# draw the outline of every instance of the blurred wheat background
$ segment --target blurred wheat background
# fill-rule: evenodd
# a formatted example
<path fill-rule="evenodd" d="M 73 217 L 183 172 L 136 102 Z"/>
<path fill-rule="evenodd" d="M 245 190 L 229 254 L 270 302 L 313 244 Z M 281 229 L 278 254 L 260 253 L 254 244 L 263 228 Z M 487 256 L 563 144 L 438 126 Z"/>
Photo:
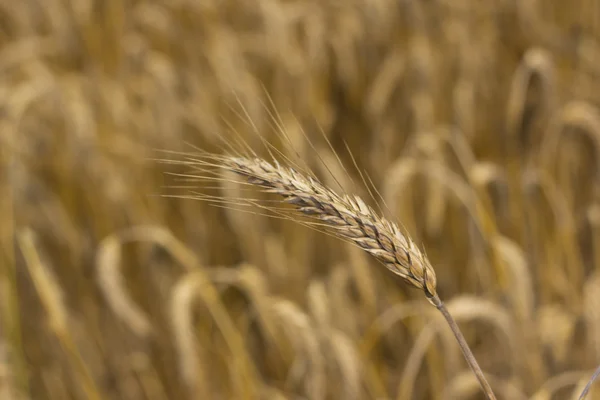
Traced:
<path fill-rule="evenodd" d="M 1 0 L 0 5 L 0 245 L 0 399 L 400 399 L 479 399 L 482 395 L 451 334 L 426 300 L 358 249 L 293 223 L 210 206 L 204 202 L 161 195 L 185 194 L 182 181 L 166 173 L 185 172 L 182 168 L 158 163 L 156 150 L 191 151 L 192 146 L 219 153 L 223 142 L 243 138 L 259 153 L 264 153 L 259 134 L 289 156 L 277 130 L 284 129 L 298 155 L 328 185 L 336 178 L 350 191 L 369 198 L 359 170 L 373 182 L 394 217 L 426 251 L 438 274 L 438 287 L 500 399 L 576 399 L 600 361 L 600 2 L 593 0 L 453 0 L 173 0 Z"/>

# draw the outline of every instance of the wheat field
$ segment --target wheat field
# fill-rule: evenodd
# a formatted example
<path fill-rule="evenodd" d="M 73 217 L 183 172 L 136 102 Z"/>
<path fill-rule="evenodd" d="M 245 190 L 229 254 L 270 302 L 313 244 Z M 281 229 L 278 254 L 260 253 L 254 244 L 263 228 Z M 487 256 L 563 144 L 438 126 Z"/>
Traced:
<path fill-rule="evenodd" d="M 499 399 L 577 400 L 600 362 L 600 2 L 596 0 L 453 0 L 172 0 L 0 0 L 0 400 L 89 399 L 441 400 L 485 398 L 450 331 L 426 297 L 356 246 L 286 217 L 268 216 L 260 208 L 240 209 L 237 199 L 256 194 L 229 178 L 198 181 L 203 169 L 191 161 L 195 150 L 219 155 L 240 144 L 266 158 L 271 150 L 308 168 L 324 185 L 363 197 L 407 232 L 435 269 L 438 293 L 457 322 Z M 600 400 L 600 382 L 585 397 Z"/>

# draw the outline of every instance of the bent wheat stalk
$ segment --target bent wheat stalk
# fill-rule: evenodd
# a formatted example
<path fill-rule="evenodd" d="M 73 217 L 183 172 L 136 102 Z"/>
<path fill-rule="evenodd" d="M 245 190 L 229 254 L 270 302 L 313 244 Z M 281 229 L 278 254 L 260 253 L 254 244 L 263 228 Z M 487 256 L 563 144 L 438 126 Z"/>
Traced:
<path fill-rule="evenodd" d="M 436 275 L 427 257 L 407 235 L 403 234 L 396 224 L 379 216 L 358 196 L 340 195 L 323 185 L 313 177 L 307 176 L 289 167 L 283 166 L 276 162 L 272 163 L 260 158 L 254 158 L 211 155 L 211 161 L 192 160 L 190 164 L 197 166 L 215 167 L 242 177 L 247 183 L 257 187 L 267 193 L 273 193 L 282 197 L 284 202 L 291 204 L 297 210 L 303 214 L 319 221 L 319 226 L 326 229 L 335 236 L 352 242 L 370 254 L 410 285 L 423 291 L 428 299 L 442 314 L 453 332 L 468 363 L 488 398 L 495 400 L 495 396 L 458 326 L 439 297 L 436 290 Z M 245 204 L 256 204 L 251 199 Z M 277 209 L 269 205 L 270 210 Z"/>

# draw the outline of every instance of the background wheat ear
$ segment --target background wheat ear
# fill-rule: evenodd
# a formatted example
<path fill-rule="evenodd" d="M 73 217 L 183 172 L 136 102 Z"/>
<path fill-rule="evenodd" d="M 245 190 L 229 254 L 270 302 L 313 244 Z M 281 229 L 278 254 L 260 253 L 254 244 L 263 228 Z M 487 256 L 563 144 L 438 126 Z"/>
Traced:
<path fill-rule="evenodd" d="M 259 188 L 263 191 L 281 196 L 284 202 L 293 205 L 293 209 L 310 218 L 308 224 L 314 226 L 344 240 L 352 242 L 371 255 L 410 285 L 423 291 L 429 302 L 441 312 L 455 336 L 470 367 L 476 376 L 483 390 L 489 399 L 496 398 L 490 386 L 458 326 L 437 293 L 435 272 L 425 253 L 415 244 L 407 234 L 402 233 L 398 225 L 380 216 L 359 197 L 346 194 L 341 195 L 323 185 L 315 178 L 299 172 L 276 161 L 272 163 L 260 158 L 226 156 L 211 156 L 211 161 L 200 161 L 205 167 L 212 166 L 232 172 L 243 178 L 246 182 Z M 287 211 L 276 206 L 269 205 L 265 208 L 282 213 Z M 248 200 L 249 204 L 259 205 L 253 200 Z M 245 200 L 236 198 L 236 203 Z"/>

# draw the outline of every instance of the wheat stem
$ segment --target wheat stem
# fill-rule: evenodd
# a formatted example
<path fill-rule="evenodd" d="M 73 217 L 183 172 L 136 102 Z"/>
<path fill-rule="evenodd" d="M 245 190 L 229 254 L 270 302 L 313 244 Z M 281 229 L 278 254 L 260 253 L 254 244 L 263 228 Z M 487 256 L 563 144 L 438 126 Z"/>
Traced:
<path fill-rule="evenodd" d="M 600 366 L 598 366 L 591 378 L 582 392 L 578 400 L 584 400 L 589 392 L 592 386 L 595 381 L 600 375 Z"/>
<path fill-rule="evenodd" d="M 477 378 L 482 388 L 488 399 L 492 400 L 496 400 L 496 398 L 491 387 L 466 341 L 458 325 L 437 294 L 430 299 L 430 302 L 442 313 L 457 340 L 465 358 L 469 366 Z"/>

